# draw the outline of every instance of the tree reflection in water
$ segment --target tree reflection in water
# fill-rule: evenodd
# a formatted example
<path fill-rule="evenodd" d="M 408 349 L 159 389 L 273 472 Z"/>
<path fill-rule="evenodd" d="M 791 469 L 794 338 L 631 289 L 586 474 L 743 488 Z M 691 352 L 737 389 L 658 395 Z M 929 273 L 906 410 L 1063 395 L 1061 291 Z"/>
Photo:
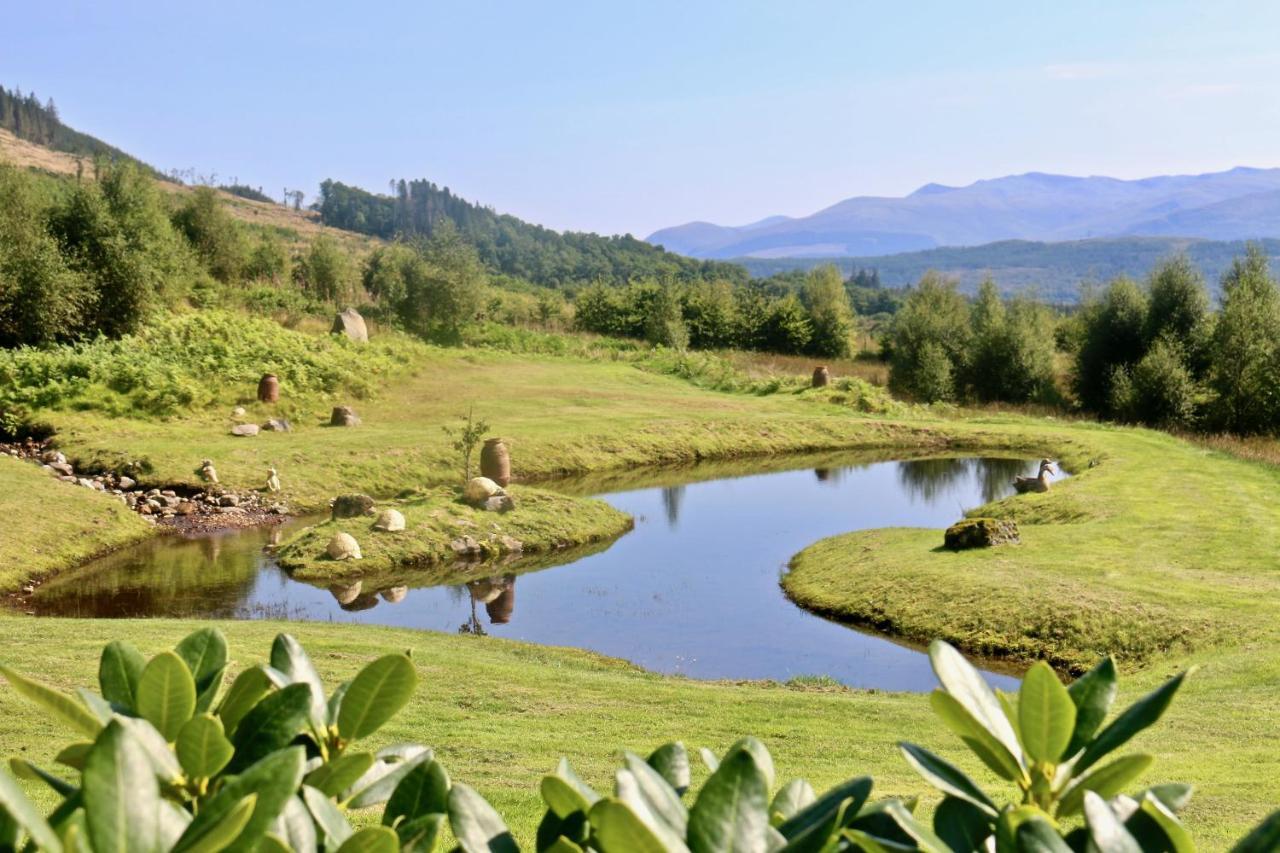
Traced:
<path fill-rule="evenodd" d="M 677 526 L 681 503 L 684 497 L 686 488 L 683 484 L 678 486 L 666 487 L 662 489 L 662 500 L 669 528 L 674 530 Z"/>
<path fill-rule="evenodd" d="M 486 633 L 478 617 L 476 607 L 477 603 L 484 605 L 491 624 L 505 624 L 509 622 L 514 611 L 515 599 L 515 576 L 510 574 L 474 580 L 466 583 L 471 605 L 470 618 L 459 627 L 459 633 L 482 636 Z"/>

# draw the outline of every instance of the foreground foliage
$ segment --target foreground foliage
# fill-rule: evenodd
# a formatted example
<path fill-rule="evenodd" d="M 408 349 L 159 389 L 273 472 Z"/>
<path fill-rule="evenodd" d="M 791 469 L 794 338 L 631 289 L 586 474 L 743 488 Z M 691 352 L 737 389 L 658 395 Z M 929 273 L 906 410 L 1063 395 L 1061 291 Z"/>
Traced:
<path fill-rule="evenodd" d="M 58 754 L 57 762 L 79 772 L 78 786 L 22 758 L 9 762 L 15 776 L 51 787 L 63 800 L 46 818 L 10 775 L 0 772 L 0 847 L 17 850 L 24 838 L 37 849 L 194 851 L 249 850 L 429 851 L 436 848 L 446 827 L 463 851 L 515 851 L 517 844 L 499 814 L 471 787 L 453 782 L 428 747 L 402 743 L 373 752 L 355 745 L 381 729 L 409 700 L 418 683 L 415 667 L 403 653 L 380 656 L 329 695 L 301 644 L 283 633 L 272 644 L 270 662 L 245 669 L 223 690 L 230 655 L 221 631 L 204 628 L 148 661 L 128 642 L 111 642 L 100 655 L 99 694 L 80 688 L 72 698 L 1 666 L 12 687 L 81 737 Z M 1120 758 L 1089 773 L 1087 769 L 1159 718 L 1183 679 L 1180 675 L 1101 727 L 1115 692 L 1115 667 L 1108 659 L 1067 689 L 1047 667 L 1031 669 L 1016 700 L 994 694 L 972 667 L 946 644 L 936 643 L 930 653 L 943 689 L 934 693 L 933 706 L 985 764 L 1023 789 L 1023 802 L 999 808 L 966 774 L 921 747 L 902 745 L 909 762 L 946 795 L 929 828 L 915 816 L 915 800 L 870 801 L 871 777 L 854 777 L 819 796 L 804 779 L 775 788 L 774 761 L 759 740 L 744 737 L 719 758 L 702 749 L 710 775 L 694 795 L 688 752 L 679 742 L 660 747 L 646 759 L 626 752 L 612 796 L 601 797 L 563 761 L 539 786 L 547 809 L 536 837 L 539 851 L 890 851 L 1110 851 L 1195 849 L 1174 813 L 1190 798 L 1188 786 L 1163 785 L 1129 798 L 1117 793 L 1151 763 L 1149 755 Z M 1235 848 L 1238 852 L 1274 850 L 1280 841 L 1279 814 L 1267 820 Z M 382 806 L 379 824 L 353 829 L 348 811 Z M 1083 809 L 1086 825 L 1065 833 L 1057 822 Z"/>

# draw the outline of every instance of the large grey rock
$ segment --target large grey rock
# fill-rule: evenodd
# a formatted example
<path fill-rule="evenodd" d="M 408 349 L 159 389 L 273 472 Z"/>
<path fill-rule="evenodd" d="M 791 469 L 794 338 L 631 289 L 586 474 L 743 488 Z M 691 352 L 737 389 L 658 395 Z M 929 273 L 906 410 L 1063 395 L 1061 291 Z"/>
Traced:
<path fill-rule="evenodd" d="M 246 437 L 259 435 L 260 427 L 256 424 L 239 424 L 232 427 L 231 432 L 232 435 Z"/>
<path fill-rule="evenodd" d="M 361 342 L 368 342 L 368 332 L 364 318 L 353 308 L 348 308 L 336 315 L 331 331 L 332 334 L 343 334 L 352 341 Z"/>
<path fill-rule="evenodd" d="M 464 491 L 464 497 L 469 502 L 477 505 L 482 504 L 488 499 L 492 497 L 505 494 L 502 488 L 494 481 L 486 477 L 474 477 L 467 482 Z"/>
<path fill-rule="evenodd" d="M 333 408 L 331 415 L 330 426 L 336 426 L 351 427 L 358 426 L 362 421 L 351 406 L 339 406 Z"/>
<path fill-rule="evenodd" d="M 947 529 L 944 535 L 944 546 L 949 549 L 960 550 L 1009 544 L 1020 544 L 1020 539 L 1017 525 L 1015 521 L 990 518 L 971 518 L 961 520 Z"/>
<path fill-rule="evenodd" d="M 336 497 L 332 503 L 332 518 L 349 518 L 372 514 L 374 506 L 374 501 L 371 497 L 361 494 L 349 494 Z"/>

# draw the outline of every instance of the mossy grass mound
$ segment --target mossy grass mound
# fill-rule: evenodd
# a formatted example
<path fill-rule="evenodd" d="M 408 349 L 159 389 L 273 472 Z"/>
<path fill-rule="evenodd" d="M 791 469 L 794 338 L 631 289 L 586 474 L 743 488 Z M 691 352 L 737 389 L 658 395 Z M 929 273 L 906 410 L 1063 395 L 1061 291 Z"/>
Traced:
<path fill-rule="evenodd" d="M 515 502 L 515 509 L 504 513 L 482 511 L 462 501 L 459 488 L 440 486 L 407 500 L 378 503 L 377 509 L 395 508 L 405 516 L 405 530 L 392 533 L 373 529 L 377 514 L 328 520 L 302 531 L 278 549 L 279 564 L 300 581 L 372 579 L 389 582 L 404 579 L 407 570 L 448 564 L 463 556 L 471 563 L 519 554 L 536 555 L 613 539 L 632 527 L 632 518 L 601 500 L 573 497 L 527 486 L 514 486 L 507 490 Z M 326 557 L 326 547 L 336 533 L 351 534 L 359 544 L 364 559 L 339 561 Z M 471 552 L 461 556 L 453 543 L 475 544 Z"/>

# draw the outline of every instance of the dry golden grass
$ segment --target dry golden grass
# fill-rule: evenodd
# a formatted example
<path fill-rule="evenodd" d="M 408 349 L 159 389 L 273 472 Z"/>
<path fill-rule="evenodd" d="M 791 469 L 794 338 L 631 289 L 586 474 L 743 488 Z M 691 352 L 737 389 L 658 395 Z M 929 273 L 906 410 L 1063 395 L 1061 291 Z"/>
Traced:
<path fill-rule="evenodd" d="M 827 365 L 833 380 L 844 377 L 855 377 L 879 387 L 887 386 L 889 371 L 889 364 L 872 357 L 829 359 L 812 356 L 784 355 L 769 353 L 741 351 L 727 351 L 720 354 L 751 379 L 764 379 L 782 376 L 810 375 L 817 365 Z"/>

